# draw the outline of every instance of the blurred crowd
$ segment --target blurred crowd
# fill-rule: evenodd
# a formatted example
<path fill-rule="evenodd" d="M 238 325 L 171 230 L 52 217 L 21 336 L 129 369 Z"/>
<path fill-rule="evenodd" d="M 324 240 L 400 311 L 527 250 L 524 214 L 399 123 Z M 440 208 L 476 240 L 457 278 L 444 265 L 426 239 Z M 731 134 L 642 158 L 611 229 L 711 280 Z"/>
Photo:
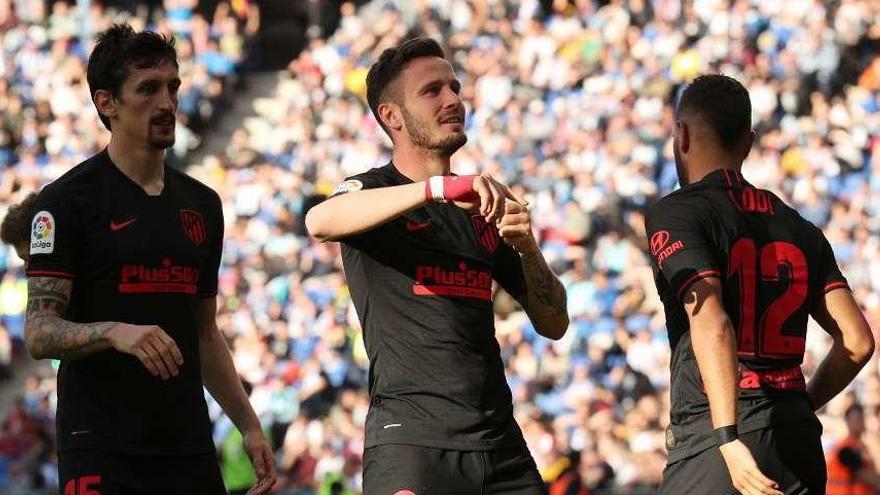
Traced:
<path fill-rule="evenodd" d="M 227 228 L 220 282 L 218 323 L 228 337 L 237 369 L 253 388 L 251 399 L 276 447 L 281 479 L 274 493 L 293 495 L 355 494 L 359 492 L 368 364 L 356 315 L 342 275 L 338 244 L 315 244 L 303 229 L 304 213 L 347 176 L 387 162 L 391 147 L 364 102 L 366 71 L 382 50 L 415 33 L 434 37 L 445 46 L 459 77 L 468 110 L 468 144 L 453 157 L 457 173 L 488 172 L 527 195 L 543 251 L 567 287 L 572 326 L 558 343 L 538 337 L 522 310 L 501 291 L 496 296 L 496 328 L 519 423 L 551 493 L 606 494 L 655 493 L 665 461 L 664 430 L 668 420 L 669 352 L 664 319 L 645 252 L 644 213 L 646 205 L 677 187 L 671 145 L 672 105 L 685 83 L 701 72 L 722 72 L 740 80 L 750 90 L 757 141 L 742 170 L 748 180 L 777 194 L 826 231 L 841 266 L 876 333 L 880 315 L 880 0 L 762 2 L 755 0 L 451 0 L 375 1 L 361 8 L 343 2 L 339 29 L 327 39 L 315 38 L 278 79 L 276 92 L 253 99 L 255 114 L 233 133 L 225 150 L 189 167 L 190 173 L 215 188 L 223 200 Z M 3 66 L 17 69 L 0 93 L 5 122 L 0 139 L 0 201 L 13 202 L 98 148 L 107 140 L 80 85 L 84 47 L 64 37 L 64 7 L 35 18 L 5 16 L 0 0 Z M 0 479 L 40 478 L 51 485 L 51 455 L 32 454 L 51 434 L 54 376 L 49 369 L 28 381 L 23 398 L 0 433 Z M 876 355 L 853 385 L 820 413 L 828 456 L 853 430 L 843 416 L 856 403 L 864 409 L 861 464 L 847 463 L 844 469 L 873 471 L 869 457 L 880 461 L 880 360 Z M 214 93 L 196 81 L 214 81 L 211 67 L 235 67 L 229 46 L 242 48 L 242 24 L 229 9 L 222 19 L 172 22 L 169 8 L 167 27 L 189 42 L 191 85 L 203 88 L 195 108 L 198 115 Z M 0 257 L 5 273 L 0 284 L 0 364 L 20 334 L 24 284 L 12 251 Z M 229 489 L 241 489 L 250 479 L 228 421 L 212 403 L 216 440 Z M 809 376 L 831 344 L 815 324 L 809 330 L 804 369 Z M 181 100 L 182 128 L 194 122 Z M 21 56 L 28 49 L 41 63 Z M 94 11 L 95 23 L 109 14 Z M 213 63 L 223 53 L 229 63 Z M 227 34 L 240 42 L 223 43 Z"/>
<path fill-rule="evenodd" d="M 197 12 L 197 0 L 165 0 L 148 25 L 146 11 L 130 12 L 102 6 L 101 2 L 92 2 L 89 10 L 66 1 L 26 0 L 0 0 L 0 140 L 0 212 L 5 210 L 107 144 L 110 136 L 98 119 L 90 98 L 86 76 L 86 63 L 96 34 L 115 22 L 128 21 L 138 30 L 148 27 L 175 39 L 180 66 L 179 110 L 175 146 L 167 155 L 170 164 L 181 167 L 226 106 L 238 84 L 239 68 L 259 21 L 258 11 L 246 2 L 219 2 L 209 19 Z M 25 399 L 16 404 L 0 429 L 0 493 L 13 493 L 54 483 L 52 441 L 55 377 L 49 368 L 47 377 L 29 377 L 24 393 Z M 21 356 L 27 285 L 21 262 L 10 246 L 1 246 L 0 257 L 0 382 L 9 376 L 13 360 Z"/>

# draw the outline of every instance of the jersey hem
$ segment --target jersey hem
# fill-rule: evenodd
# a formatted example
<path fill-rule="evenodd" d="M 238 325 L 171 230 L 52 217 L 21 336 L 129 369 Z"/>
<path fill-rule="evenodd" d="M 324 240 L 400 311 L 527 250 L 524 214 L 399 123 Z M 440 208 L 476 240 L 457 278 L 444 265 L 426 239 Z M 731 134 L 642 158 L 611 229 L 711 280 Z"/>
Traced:
<path fill-rule="evenodd" d="M 212 453 L 216 451 L 213 446 L 207 446 L 199 448 L 182 449 L 178 448 L 172 449 L 150 448 L 137 448 L 117 446 L 105 444 L 94 444 L 90 445 L 83 445 L 59 447 L 57 452 L 60 454 L 82 451 L 96 451 L 127 455 L 142 456 L 183 456 Z"/>
<path fill-rule="evenodd" d="M 75 274 L 67 272 L 44 270 L 26 270 L 25 273 L 28 277 L 44 277 L 57 278 L 74 279 L 76 278 Z"/>

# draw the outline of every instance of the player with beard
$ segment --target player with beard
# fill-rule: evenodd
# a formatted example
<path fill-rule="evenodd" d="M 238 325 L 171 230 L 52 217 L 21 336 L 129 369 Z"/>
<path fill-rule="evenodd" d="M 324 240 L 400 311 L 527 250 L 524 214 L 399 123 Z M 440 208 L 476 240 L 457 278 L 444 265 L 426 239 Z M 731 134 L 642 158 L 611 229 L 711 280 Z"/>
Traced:
<path fill-rule="evenodd" d="M 554 340 L 562 337 L 568 326 L 565 290 L 546 263 L 533 236 L 525 201 L 489 176 L 455 176 L 450 173 L 450 156 L 465 143 L 465 110 L 459 94 L 460 84 L 440 45 L 428 38 L 416 38 L 384 51 L 367 75 L 367 97 L 372 112 L 393 141 L 392 162 L 344 181 L 330 199 L 310 209 L 305 220 L 309 231 L 318 241 L 341 240 L 344 269 L 363 330 L 370 363 L 369 390 L 372 401 L 366 424 L 364 487 L 367 494 L 532 494 L 545 493 L 544 485 L 513 416 L 512 400 L 494 331 L 492 299 L 493 279 L 521 303 L 539 333 Z"/>
<path fill-rule="evenodd" d="M 223 220 L 219 196 L 206 186 L 164 164 L 164 150 L 173 144 L 179 79 L 174 43 L 153 32 L 136 33 L 126 24 L 115 25 L 100 35 L 89 60 L 87 76 L 93 102 L 112 137 L 108 147 L 42 189 L 35 203 L 31 227 L 27 318 L 25 344 L 35 359 L 59 358 L 57 425 L 60 487 L 64 495 L 101 494 L 225 494 L 216 458 L 203 390 L 203 383 L 245 437 L 245 445 L 260 479 L 254 493 L 266 493 L 274 481 L 274 459 L 236 373 L 226 343 L 216 324 L 216 294 L 223 235 Z"/>
<path fill-rule="evenodd" d="M 671 420 L 666 439 L 669 455 L 660 493 L 673 495 L 780 494 L 821 494 L 825 492 L 825 462 L 820 437 L 822 428 L 814 413 L 847 385 L 871 357 L 874 347 L 872 334 L 837 265 L 830 245 L 822 232 L 769 191 L 753 187 L 739 172 L 755 138 L 750 128 L 751 105 L 747 90 L 734 79 L 719 74 L 697 77 L 680 98 L 672 142 L 681 189 L 661 199 L 648 210 L 647 230 L 657 288 L 664 305 L 671 348 Z M 801 370 L 809 315 L 832 337 L 833 345 L 807 384 Z"/>

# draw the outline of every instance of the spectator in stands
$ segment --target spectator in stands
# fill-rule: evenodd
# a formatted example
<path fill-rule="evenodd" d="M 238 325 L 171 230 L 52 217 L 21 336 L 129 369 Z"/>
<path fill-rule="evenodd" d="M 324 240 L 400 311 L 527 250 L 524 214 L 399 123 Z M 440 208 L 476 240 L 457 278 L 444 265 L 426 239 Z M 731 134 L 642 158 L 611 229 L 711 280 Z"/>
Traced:
<path fill-rule="evenodd" d="M 880 491 L 880 475 L 874 462 L 863 441 L 865 430 L 864 408 L 855 402 L 847 408 L 844 414 L 847 436 L 838 442 L 828 457 L 828 468 L 827 495 L 874 495 Z"/>

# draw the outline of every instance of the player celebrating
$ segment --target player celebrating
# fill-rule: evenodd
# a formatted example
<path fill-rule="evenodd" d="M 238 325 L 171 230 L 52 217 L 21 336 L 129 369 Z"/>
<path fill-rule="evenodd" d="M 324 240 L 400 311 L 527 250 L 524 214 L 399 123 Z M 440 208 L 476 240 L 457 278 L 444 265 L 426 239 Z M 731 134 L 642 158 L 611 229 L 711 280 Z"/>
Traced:
<path fill-rule="evenodd" d="M 750 129 L 751 105 L 747 91 L 736 80 L 719 74 L 698 77 L 685 91 L 679 103 L 674 134 L 674 152 L 681 189 L 658 201 L 648 212 L 647 229 L 657 289 L 664 304 L 672 353 L 671 424 L 667 432 L 668 462 L 660 494 L 824 494 L 826 473 L 820 437 L 821 427 L 814 413 L 852 380 L 874 351 L 871 332 L 838 268 L 830 246 L 823 233 L 771 193 L 754 187 L 739 172 L 755 138 Z M 811 314 L 832 337 L 834 344 L 807 385 L 800 368 L 804 355 L 807 320 Z"/>
<path fill-rule="evenodd" d="M 545 488 L 513 416 L 511 391 L 507 385 L 493 324 L 492 285 L 495 280 L 522 304 L 540 334 L 557 340 L 569 326 L 564 288 L 545 262 L 532 233 L 525 202 L 488 176 L 450 176 L 450 156 L 466 142 L 464 107 L 459 95 L 460 85 L 439 44 L 428 38 L 416 38 L 384 51 L 367 75 L 367 96 L 372 112 L 394 143 L 392 163 L 345 180 L 330 199 L 310 210 L 305 221 L 311 234 L 320 241 L 341 240 L 345 273 L 364 332 L 370 363 L 369 392 L 373 402 L 366 422 L 364 485 L 366 494 L 416 494 L 545 493 Z"/>
<path fill-rule="evenodd" d="M 115 25 L 100 35 L 89 61 L 87 75 L 91 94 L 101 119 L 112 135 L 108 148 L 80 164 L 41 191 L 34 207 L 28 269 L 29 295 L 25 335 L 27 348 L 35 358 L 60 358 L 57 422 L 60 482 L 64 494 L 225 494 L 215 454 L 202 386 L 203 382 L 242 433 L 260 480 L 255 493 L 267 492 L 274 481 L 274 459 L 235 371 L 225 341 L 215 322 L 217 278 L 223 234 L 220 198 L 210 188 L 163 164 L 164 150 L 173 144 L 179 80 L 174 43 L 153 32 L 135 33 L 129 25 Z"/>

